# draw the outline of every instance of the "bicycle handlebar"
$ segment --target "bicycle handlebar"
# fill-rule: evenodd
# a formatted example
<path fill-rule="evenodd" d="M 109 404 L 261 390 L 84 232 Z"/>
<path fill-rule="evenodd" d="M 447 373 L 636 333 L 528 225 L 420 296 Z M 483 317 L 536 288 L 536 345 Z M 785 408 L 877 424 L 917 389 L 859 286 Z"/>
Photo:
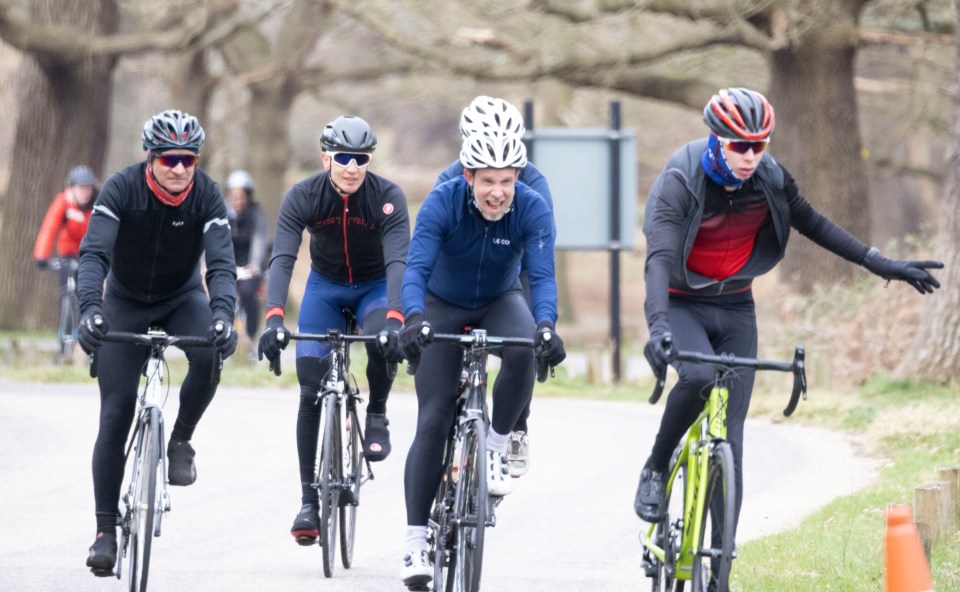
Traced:
<path fill-rule="evenodd" d="M 123 343 L 164 349 L 170 346 L 174 346 L 184 350 L 191 348 L 215 348 L 212 337 L 186 336 L 170 335 L 160 330 L 152 330 L 145 333 L 121 332 L 108 332 L 102 337 L 102 341 L 106 342 Z M 217 362 L 213 366 L 211 373 L 211 384 L 218 384 L 223 362 L 222 358 L 218 353 Z M 90 378 L 96 378 L 98 373 L 97 358 L 97 353 L 90 354 Z"/>
<path fill-rule="evenodd" d="M 47 263 L 47 269 L 54 271 L 58 271 L 63 268 L 67 269 L 71 272 L 76 272 L 79 267 L 79 260 L 75 258 L 65 257 L 58 257 L 49 260 Z"/>
<path fill-rule="evenodd" d="M 336 342 L 350 343 L 357 342 L 386 344 L 387 340 L 386 335 L 359 335 L 345 334 L 337 330 L 331 330 L 323 334 L 291 333 L 288 337 L 292 340 L 299 340 L 338 343 Z M 389 377 L 393 379 L 397 372 L 397 363 L 386 362 L 386 366 Z M 279 359 L 273 368 L 278 377 L 281 373 Z"/>
<path fill-rule="evenodd" d="M 518 346 L 539 349 L 539 345 L 532 338 L 488 336 L 484 333 L 482 337 L 475 332 L 460 334 L 442 334 L 434 333 L 431 326 L 425 323 L 419 336 L 420 343 L 424 346 L 432 342 L 438 342 L 455 344 L 465 349 L 491 349 L 506 346 Z M 552 370 L 540 356 L 536 355 L 536 372 L 537 382 L 546 382 L 548 370 Z M 415 362 L 408 360 L 407 374 L 415 374 L 419 361 Z"/>
<path fill-rule="evenodd" d="M 807 396 L 807 388 L 805 370 L 805 350 L 803 346 L 796 346 L 793 362 L 785 362 L 736 357 L 731 354 L 712 355 L 695 352 L 674 350 L 671 336 L 665 336 L 662 342 L 663 348 L 671 361 L 682 361 L 715 366 L 730 370 L 737 368 L 750 368 L 758 370 L 765 370 L 787 372 L 793 372 L 794 382 L 789 402 L 783 413 L 789 417 L 795 410 L 801 396 L 806 400 Z M 649 400 L 650 404 L 655 404 L 661 396 L 665 383 L 665 372 L 657 378 L 654 389 Z"/>

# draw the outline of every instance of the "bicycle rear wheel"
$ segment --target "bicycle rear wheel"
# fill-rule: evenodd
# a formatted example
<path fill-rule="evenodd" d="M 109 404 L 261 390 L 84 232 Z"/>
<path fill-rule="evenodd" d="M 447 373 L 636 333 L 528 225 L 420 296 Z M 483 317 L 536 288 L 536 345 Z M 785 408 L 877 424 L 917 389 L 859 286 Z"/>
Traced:
<path fill-rule="evenodd" d="M 319 539 L 322 552 L 323 569 L 325 577 L 331 577 L 334 571 L 337 542 L 337 519 L 339 511 L 339 497 L 341 482 L 341 463 L 340 422 L 337 396 L 332 393 L 325 396 L 324 409 L 325 419 L 322 443 L 320 453 L 319 474 L 320 490 L 319 494 L 320 512 Z"/>
<path fill-rule="evenodd" d="M 687 468 L 684 461 L 678 469 L 675 478 L 668 484 L 667 499 L 667 510 L 663 519 L 654 528 L 654 542 L 664 550 L 664 558 L 663 563 L 650 553 L 645 554 L 645 560 L 651 561 L 655 571 L 652 576 L 652 592 L 683 592 L 686 580 L 677 579 L 678 560 L 683 533 L 685 488 L 687 483 Z M 674 454 L 669 469 L 671 475 L 679 459 L 680 447 Z"/>
<path fill-rule="evenodd" d="M 134 495 L 131 501 L 132 515 L 130 526 L 128 564 L 129 592 L 146 592 L 157 505 L 157 480 L 160 469 L 159 422 L 159 410 L 154 408 L 147 411 L 149 418 L 140 428 L 135 459 Z"/>
<path fill-rule="evenodd" d="M 456 532 L 456 548 L 454 592 L 474 592 L 479 591 L 482 567 L 484 538 L 487 516 L 487 496 L 485 433 L 483 423 L 475 419 L 465 427 L 462 446 L 454 508 Z"/>
<path fill-rule="evenodd" d="M 341 500 L 341 505 L 339 509 L 341 562 L 345 568 L 349 569 L 352 564 L 355 537 L 356 519 L 359 501 L 360 488 L 363 475 L 363 459 L 361 455 L 358 418 L 355 408 L 346 413 L 341 432 L 341 441 L 344 447 L 342 456 L 343 464 L 344 485 L 352 494 Z"/>
<path fill-rule="evenodd" d="M 734 551 L 735 516 L 736 490 L 733 454 L 728 442 L 715 442 L 710 453 L 710 466 L 708 470 L 704 514 L 699 535 L 700 548 L 694 558 L 693 571 L 693 592 L 707 592 L 710 581 L 715 581 L 715 588 L 709 592 L 727 592 Z"/>

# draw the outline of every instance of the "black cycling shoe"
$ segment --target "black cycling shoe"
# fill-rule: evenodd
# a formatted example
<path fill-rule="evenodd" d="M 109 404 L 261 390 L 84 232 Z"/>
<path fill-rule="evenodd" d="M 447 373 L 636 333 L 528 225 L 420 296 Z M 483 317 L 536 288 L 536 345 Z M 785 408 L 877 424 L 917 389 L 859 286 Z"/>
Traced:
<path fill-rule="evenodd" d="M 178 440 L 171 439 L 168 445 L 167 455 L 168 459 L 168 480 L 170 485 L 183 486 L 187 486 L 192 484 L 196 481 L 197 475 L 196 467 L 194 463 L 195 451 L 188 441 Z"/>
<path fill-rule="evenodd" d="M 666 511 L 666 474 L 645 466 L 641 472 L 635 499 L 635 511 L 640 518 L 651 523 L 657 522 L 663 519 Z"/>
<path fill-rule="evenodd" d="M 101 577 L 105 577 L 114 575 L 113 569 L 116 563 L 118 548 L 116 534 L 108 532 L 98 532 L 94 543 L 89 549 L 89 555 L 86 561 L 86 566 L 91 568 L 91 572 L 96 576 Z"/>
<path fill-rule="evenodd" d="M 391 450 L 390 436 L 388 428 L 389 421 L 384 414 L 368 413 L 366 417 L 366 426 L 364 442 L 364 457 L 371 462 L 376 462 L 384 460 L 389 454 Z"/>
<path fill-rule="evenodd" d="M 320 521 L 317 504 L 303 504 L 298 515 L 296 517 L 290 532 L 295 538 L 297 543 L 303 546 L 308 546 L 316 543 L 319 535 L 319 523 Z"/>

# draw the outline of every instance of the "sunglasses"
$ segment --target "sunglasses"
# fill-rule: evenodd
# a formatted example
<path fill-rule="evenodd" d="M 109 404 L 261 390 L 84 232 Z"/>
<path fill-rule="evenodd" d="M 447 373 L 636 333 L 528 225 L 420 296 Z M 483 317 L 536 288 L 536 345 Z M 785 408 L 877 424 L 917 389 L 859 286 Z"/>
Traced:
<path fill-rule="evenodd" d="M 348 167 L 352 162 L 355 163 L 358 168 L 363 168 L 368 166 L 372 158 L 372 155 L 368 153 L 331 152 L 330 152 L 331 159 L 342 167 Z"/>
<path fill-rule="evenodd" d="M 755 155 L 759 155 L 763 152 L 769 143 L 769 139 L 758 141 L 740 141 L 721 138 L 717 139 L 732 151 L 739 154 L 744 154 L 752 149 Z"/>
<path fill-rule="evenodd" d="M 160 161 L 163 166 L 170 168 L 174 168 L 181 163 L 186 169 L 195 166 L 198 161 L 199 156 L 195 154 L 160 154 L 155 156 L 156 160 Z"/>

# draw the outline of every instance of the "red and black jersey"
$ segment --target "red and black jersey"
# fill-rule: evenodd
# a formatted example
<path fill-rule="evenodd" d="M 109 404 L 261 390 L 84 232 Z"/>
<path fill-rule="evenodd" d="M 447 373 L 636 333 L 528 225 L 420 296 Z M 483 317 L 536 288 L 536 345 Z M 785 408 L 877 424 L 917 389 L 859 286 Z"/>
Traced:
<path fill-rule="evenodd" d="M 34 254 L 34 259 L 47 259 L 55 242 L 57 255 L 69 257 L 78 257 L 80 243 L 87 229 L 92 210 L 89 206 L 86 210 L 79 207 L 66 190 L 57 195 L 46 213 L 35 243 Z"/>

